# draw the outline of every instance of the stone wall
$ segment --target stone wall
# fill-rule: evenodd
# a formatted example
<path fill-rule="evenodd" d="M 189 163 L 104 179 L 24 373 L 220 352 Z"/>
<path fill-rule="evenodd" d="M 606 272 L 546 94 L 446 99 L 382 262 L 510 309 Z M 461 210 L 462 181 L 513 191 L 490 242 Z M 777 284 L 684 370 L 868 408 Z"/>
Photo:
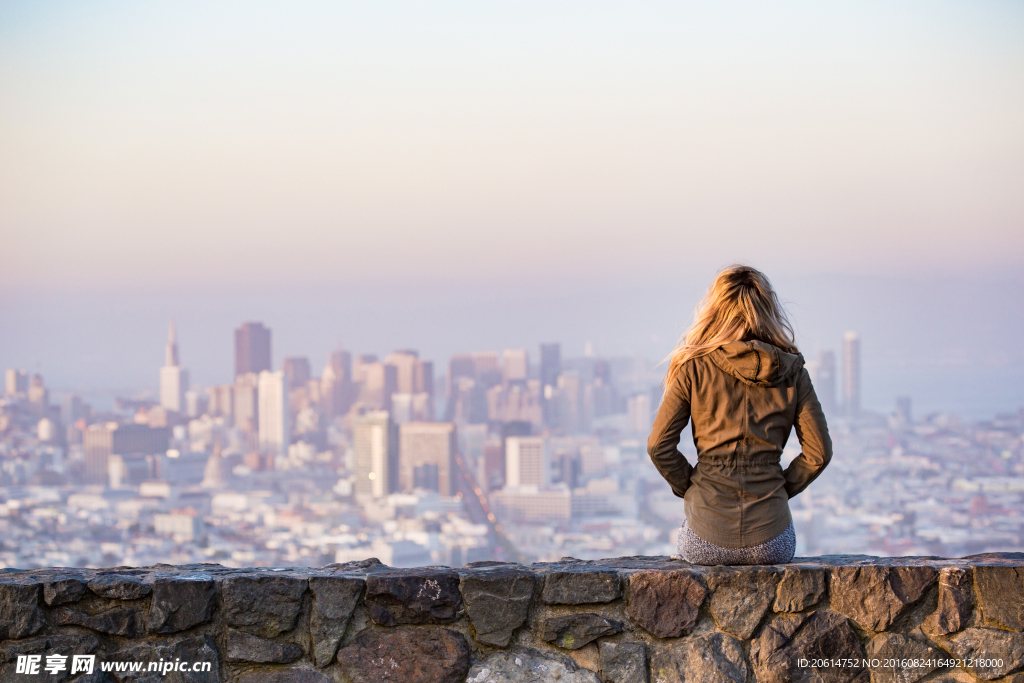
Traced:
<path fill-rule="evenodd" d="M 483 563 L 463 568 L 391 569 L 373 560 L 314 569 L 232 569 L 213 564 L 101 570 L 57 569 L 0 571 L 0 679 L 4 681 L 204 681 L 288 683 L 367 682 L 493 683 L 555 681 L 562 683 L 633 682 L 935 681 L 1024 680 L 1024 554 L 997 554 L 954 560 L 910 558 L 886 559 L 857 556 L 801 558 L 791 565 L 759 567 L 697 567 L 664 558 L 622 558 L 597 562 L 565 561 L 530 565 Z M 94 673 L 18 674 L 17 663 L 34 654 L 44 668 L 50 655 L 96 655 Z M 211 662 L 210 672 L 147 672 L 151 663 Z M 99 670 L 102 662 L 141 662 L 143 672 L 109 674 Z"/>

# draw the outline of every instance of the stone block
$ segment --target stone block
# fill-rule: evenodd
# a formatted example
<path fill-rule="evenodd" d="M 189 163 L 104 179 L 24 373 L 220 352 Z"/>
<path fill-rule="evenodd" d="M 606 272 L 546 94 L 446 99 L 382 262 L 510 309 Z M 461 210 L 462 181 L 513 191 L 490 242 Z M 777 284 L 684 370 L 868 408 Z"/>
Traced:
<path fill-rule="evenodd" d="M 648 676 L 646 660 L 646 649 L 644 644 L 640 642 L 600 642 L 599 647 L 601 667 L 604 678 L 609 683 L 648 683 Z"/>
<path fill-rule="evenodd" d="M 78 577 L 69 576 L 65 577 L 54 577 L 43 583 L 43 595 L 44 601 L 47 605 L 54 606 L 75 602 L 81 599 L 85 592 L 86 583 Z"/>
<path fill-rule="evenodd" d="M 618 599 L 621 595 L 621 579 L 615 570 L 600 570 L 587 568 L 552 571 L 544 576 L 541 600 L 547 605 L 573 605 L 607 603 Z"/>
<path fill-rule="evenodd" d="M 335 683 L 333 679 L 322 673 L 313 669 L 296 667 L 283 670 L 265 671 L 257 671 L 244 674 L 238 679 L 239 683 Z"/>
<path fill-rule="evenodd" d="M 1024 631 L 1024 567 L 1002 566 L 979 566 L 974 568 L 974 575 L 978 603 L 983 621 L 987 624 L 1017 631 Z"/>
<path fill-rule="evenodd" d="M 879 665 L 870 665 L 872 683 L 915 683 L 936 669 L 934 660 L 944 657 L 943 653 L 904 634 L 892 633 L 883 633 L 872 638 L 865 648 L 868 660 Z M 916 661 L 922 665 L 916 666 L 902 666 L 904 662 L 911 664 Z M 900 664 L 896 666 L 885 666 L 888 664 Z"/>
<path fill-rule="evenodd" d="M 179 660 L 193 663 L 202 662 L 210 662 L 210 671 L 180 671 L 165 676 L 146 671 L 140 675 L 122 674 L 121 683 L 160 683 L 164 681 L 178 683 L 219 683 L 220 660 L 214 641 L 208 636 L 197 636 L 175 640 L 160 639 L 156 641 L 133 643 L 104 657 L 106 661 L 156 662 L 162 660 L 166 662 Z"/>
<path fill-rule="evenodd" d="M 832 568 L 830 585 L 831 605 L 832 609 L 850 618 L 863 628 L 877 632 L 884 631 L 910 605 L 919 600 L 930 585 L 936 581 L 938 573 L 935 568 L 924 566 L 893 567 L 877 565 L 860 566 L 838 566 Z"/>
<path fill-rule="evenodd" d="M 88 589 L 97 595 L 105 598 L 123 600 L 133 600 L 140 599 L 152 593 L 152 586 L 144 583 L 133 576 L 119 575 L 102 575 L 88 581 Z"/>
<path fill-rule="evenodd" d="M 751 663 L 758 683 L 789 683 L 793 681 L 851 682 L 868 683 L 870 679 L 869 670 L 862 666 L 865 654 L 862 644 L 845 617 L 834 612 L 819 611 L 809 614 L 786 614 L 775 617 L 762 628 L 759 636 L 752 641 L 750 651 Z M 800 660 L 816 660 L 848 660 L 852 666 L 800 667 Z"/>
<path fill-rule="evenodd" d="M 775 590 L 780 577 L 777 572 L 763 569 L 718 569 L 705 574 L 705 581 L 711 596 L 709 602 L 709 610 L 720 629 L 742 640 L 749 638 L 775 599 Z"/>
<path fill-rule="evenodd" d="M 271 663 L 285 664 L 294 661 L 303 655 L 302 647 L 291 643 L 279 643 L 261 638 L 250 634 L 232 629 L 228 629 L 226 640 L 226 660 L 230 662 Z"/>
<path fill-rule="evenodd" d="M 476 635 L 476 640 L 481 643 L 498 647 L 507 647 L 515 630 L 521 627 L 526 620 L 535 587 L 536 577 L 532 572 L 521 569 L 500 567 L 483 571 L 475 571 L 461 577 L 460 587 L 467 613 Z"/>
<path fill-rule="evenodd" d="M 951 636 L 942 646 L 958 658 L 973 661 L 974 666 L 964 667 L 983 680 L 994 680 L 1024 668 L 1024 634 L 986 628 L 977 628 L 971 627 Z"/>
<path fill-rule="evenodd" d="M 627 613 L 634 622 L 659 638 L 672 638 L 681 636 L 690 631 L 696 623 L 701 605 L 707 592 L 696 580 L 688 570 L 664 571 L 650 570 L 636 573 L 630 577 Z"/>
<path fill-rule="evenodd" d="M 551 642 L 560 647 L 571 650 L 578 649 L 601 637 L 613 635 L 622 631 L 623 627 L 622 623 L 593 613 L 575 613 L 562 616 L 549 618 L 544 621 L 542 633 L 542 639 L 546 642 Z"/>
<path fill-rule="evenodd" d="M 933 637 L 957 632 L 967 626 L 974 604 L 974 600 L 971 585 L 971 569 L 963 567 L 947 567 L 940 570 L 937 608 L 922 624 L 923 631 Z"/>
<path fill-rule="evenodd" d="M 0 580 L 0 640 L 24 638 L 33 635 L 41 630 L 44 624 L 39 605 L 41 590 L 40 584 L 13 580 Z"/>
<path fill-rule="evenodd" d="M 359 633 L 352 643 L 339 651 L 337 657 L 342 670 L 355 683 L 463 683 L 469 670 L 471 651 L 462 634 L 448 629 L 420 629 L 409 626 L 382 630 L 367 629 Z"/>
<path fill-rule="evenodd" d="M 313 644 L 314 663 L 321 668 L 331 664 L 365 584 L 365 580 L 361 577 L 331 576 L 310 576 L 309 585 L 312 595 L 312 611 L 310 617 L 310 628 Z"/>
<path fill-rule="evenodd" d="M 56 610 L 56 620 L 59 625 L 74 625 L 79 626 L 102 633 L 130 638 L 139 638 L 145 634 L 143 614 L 140 610 L 123 607 L 117 607 L 94 614 L 87 614 L 63 607 Z"/>
<path fill-rule="evenodd" d="M 35 676 L 16 673 L 17 657 L 21 655 L 42 655 L 44 664 L 47 655 L 93 654 L 99 647 L 99 640 L 91 635 L 57 635 L 55 636 L 41 636 L 21 641 L 8 641 L 0 645 L 0 681 L 29 682 L 36 680 L 57 683 L 66 679 L 69 673 L 65 671 L 63 674 Z M 80 678 L 74 683 L 79 683 Z"/>
<path fill-rule="evenodd" d="M 149 633 L 164 634 L 179 632 L 210 620 L 214 602 L 214 582 L 208 575 L 186 574 L 178 577 L 164 577 L 156 579 L 153 583 L 152 601 L 146 626 Z"/>
<path fill-rule="evenodd" d="M 243 631 L 265 638 L 271 638 L 293 629 L 302 606 L 302 597 L 308 586 L 308 579 L 281 574 L 262 573 L 231 576 L 223 580 L 220 587 L 224 619 L 227 624 Z"/>
<path fill-rule="evenodd" d="M 376 573 L 367 576 L 365 601 L 372 622 L 382 625 L 445 623 L 454 621 L 462 611 L 462 599 L 459 589 L 459 575 L 451 569 L 422 568 L 418 569 Z"/>
<path fill-rule="evenodd" d="M 748 676 L 748 666 L 744 656 L 742 645 L 739 641 L 725 634 L 715 632 L 698 636 L 694 636 L 683 639 L 673 646 L 656 651 L 652 658 L 651 667 L 654 678 L 659 683 L 688 683 L 692 681 L 698 681 L 702 683 L 745 683 Z"/>
<path fill-rule="evenodd" d="M 820 568 L 804 567 L 785 567 L 781 579 L 776 589 L 776 595 L 773 607 L 775 612 L 799 612 L 818 603 L 826 593 L 826 571 Z"/>
<path fill-rule="evenodd" d="M 464 683 L 546 683 L 550 681 L 560 683 L 600 683 L 600 679 L 595 672 L 577 666 L 570 657 L 554 652 L 547 652 L 526 648 L 516 648 L 510 651 L 494 653 L 482 661 L 477 661 L 469 671 Z"/>

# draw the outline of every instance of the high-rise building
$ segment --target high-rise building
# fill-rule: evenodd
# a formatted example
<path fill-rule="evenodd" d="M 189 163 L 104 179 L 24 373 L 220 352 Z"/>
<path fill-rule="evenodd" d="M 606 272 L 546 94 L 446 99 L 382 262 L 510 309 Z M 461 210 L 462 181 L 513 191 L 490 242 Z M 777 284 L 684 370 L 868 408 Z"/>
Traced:
<path fill-rule="evenodd" d="M 544 437 L 532 437 L 516 436 L 506 438 L 505 451 L 505 487 L 530 486 L 545 487 L 548 483 L 548 465 Z"/>
<path fill-rule="evenodd" d="M 259 411 L 258 406 L 258 393 L 259 375 L 252 373 L 247 373 L 237 377 L 233 389 L 233 396 L 234 426 L 244 432 L 254 434 L 258 432 Z"/>
<path fill-rule="evenodd" d="M 287 382 L 287 386 L 289 390 L 306 386 L 311 377 L 311 373 L 310 364 L 308 358 L 302 357 L 288 357 L 283 360 L 281 368 L 285 375 Z"/>
<path fill-rule="evenodd" d="M 528 376 L 528 359 L 526 349 L 506 349 L 503 353 L 502 365 L 503 379 L 506 384 L 512 381 L 525 381 Z"/>
<path fill-rule="evenodd" d="M 338 349 L 330 353 L 328 363 L 321 376 L 321 394 L 324 411 L 328 418 L 345 415 L 348 411 L 355 398 L 352 377 L 352 355 L 347 351 Z"/>
<path fill-rule="evenodd" d="M 362 365 L 362 370 L 364 378 L 358 399 L 368 407 L 376 410 L 390 410 L 392 395 L 396 393 L 397 385 L 397 372 L 394 365 L 377 362 Z"/>
<path fill-rule="evenodd" d="M 853 418 L 859 416 L 861 408 L 860 343 L 858 335 L 854 332 L 845 332 L 843 350 L 844 376 L 844 408 L 847 416 Z"/>
<path fill-rule="evenodd" d="M 22 395 L 26 393 L 28 388 L 28 379 L 27 370 L 7 369 L 5 378 L 6 382 L 6 394 L 10 396 Z"/>
<path fill-rule="evenodd" d="M 397 489 L 398 469 L 398 435 L 387 411 L 373 411 L 354 417 L 352 421 L 355 477 L 354 492 L 358 495 L 380 497 L 393 493 Z"/>
<path fill-rule="evenodd" d="M 645 434 L 650 432 L 652 424 L 652 410 L 650 397 L 643 392 L 627 398 L 627 413 L 629 426 L 632 431 L 639 434 Z"/>
<path fill-rule="evenodd" d="M 84 482 L 88 484 L 108 484 L 109 459 L 112 455 L 129 456 L 164 454 L 168 447 L 170 433 L 167 428 L 154 428 L 140 424 L 132 424 L 120 425 L 115 422 L 90 425 L 83 434 L 83 446 L 85 457 Z"/>
<path fill-rule="evenodd" d="M 259 322 L 245 322 L 235 332 L 235 377 L 250 373 L 259 373 L 272 368 L 271 355 L 271 331 Z"/>
<path fill-rule="evenodd" d="M 831 350 L 822 350 L 819 354 L 819 359 L 816 366 L 814 375 L 811 377 L 816 394 L 823 409 L 827 413 L 834 413 L 836 406 L 836 364 L 835 353 Z"/>
<path fill-rule="evenodd" d="M 172 320 L 169 327 L 168 339 L 165 349 L 165 363 L 160 372 L 160 405 L 167 410 L 180 413 L 184 412 L 185 404 L 185 395 L 189 388 L 189 378 L 187 370 L 180 366 L 174 321 Z"/>
<path fill-rule="evenodd" d="M 416 350 L 399 350 L 387 355 L 384 362 L 395 367 L 396 375 L 396 393 L 409 394 L 417 393 L 415 372 L 419 359 Z"/>
<path fill-rule="evenodd" d="M 288 403 L 288 391 L 283 371 L 273 372 L 265 370 L 259 374 L 258 387 L 258 429 L 260 450 L 268 454 L 283 455 L 287 453 L 290 440 L 290 433 Z"/>
<path fill-rule="evenodd" d="M 451 423 L 421 422 L 407 422 L 399 426 L 399 482 L 401 491 L 408 492 L 416 488 L 438 491 L 442 496 L 452 496 L 456 491 L 454 457 L 456 450 L 456 435 L 455 426 Z"/>
<path fill-rule="evenodd" d="M 540 344 L 540 374 L 543 414 L 545 424 L 551 427 L 558 427 L 557 404 L 555 400 L 558 378 L 562 371 L 561 366 L 561 359 L 560 344 L 556 343 Z"/>

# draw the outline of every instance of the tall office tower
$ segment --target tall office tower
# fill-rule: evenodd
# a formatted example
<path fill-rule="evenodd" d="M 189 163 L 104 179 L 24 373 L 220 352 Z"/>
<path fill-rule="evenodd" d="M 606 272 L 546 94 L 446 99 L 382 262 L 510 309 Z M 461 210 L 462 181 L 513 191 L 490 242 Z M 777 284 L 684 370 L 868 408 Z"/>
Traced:
<path fill-rule="evenodd" d="M 356 495 L 382 497 L 394 492 L 397 487 L 398 469 L 398 436 L 389 415 L 386 411 L 373 411 L 354 417 L 352 421 L 355 477 L 354 491 Z"/>
<path fill-rule="evenodd" d="M 10 396 L 22 395 L 26 393 L 28 388 L 28 376 L 26 370 L 7 369 L 5 378 L 6 380 L 6 394 Z"/>
<path fill-rule="evenodd" d="M 526 349 L 507 349 L 503 351 L 502 368 L 504 382 L 508 383 L 512 381 L 525 381 L 528 376 L 528 359 Z"/>
<path fill-rule="evenodd" d="M 83 446 L 85 457 L 84 481 L 88 484 L 107 484 L 109 459 L 112 455 L 129 456 L 164 454 L 168 448 L 170 433 L 167 428 L 154 428 L 140 424 L 132 424 L 120 425 L 114 422 L 90 425 L 83 435 Z"/>
<path fill-rule="evenodd" d="M 290 440 L 290 432 L 288 402 L 288 391 L 283 371 L 273 372 L 265 370 L 259 374 L 258 387 L 258 430 L 260 450 L 268 454 L 283 455 L 287 453 Z"/>
<path fill-rule="evenodd" d="M 557 406 L 553 400 L 557 387 L 557 380 L 561 372 L 561 361 L 560 344 L 556 343 L 540 344 L 540 374 L 544 423 L 552 427 L 557 426 Z"/>
<path fill-rule="evenodd" d="M 187 370 L 180 366 L 176 336 L 175 324 L 172 319 L 169 328 L 168 339 L 165 350 L 165 363 L 160 372 L 160 405 L 167 410 L 180 413 L 184 412 L 185 404 L 184 396 L 189 389 L 189 378 Z"/>
<path fill-rule="evenodd" d="M 378 357 L 374 354 L 361 354 L 357 356 L 352 365 L 352 381 L 358 384 L 364 383 L 366 378 L 366 370 L 368 366 L 379 362 Z"/>
<path fill-rule="evenodd" d="M 845 412 L 848 417 L 854 418 L 859 416 L 861 408 L 860 346 L 859 336 L 854 332 L 850 331 L 844 334 L 843 356 L 844 370 L 844 406 Z"/>
<path fill-rule="evenodd" d="M 506 438 L 505 447 L 505 487 L 530 486 L 545 487 L 548 483 L 548 465 L 544 437 L 513 436 Z"/>
<path fill-rule="evenodd" d="M 40 409 L 45 409 L 49 404 L 49 395 L 43 379 L 40 374 L 34 374 L 30 377 L 27 393 L 29 402 Z"/>
<path fill-rule="evenodd" d="M 583 430 L 584 424 L 582 409 L 582 386 L 579 375 L 576 371 L 567 371 L 560 374 L 557 381 L 558 396 L 557 407 L 559 426 L 568 433 L 576 433 Z"/>
<path fill-rule="evenodd" d="M 258 407 L 258 392 L 259 376 L 253 373 L 248 373 L 237 377 L 233 389 L 234 427 L 251 434 L 257 433 L 259 416 Z"/>
<path fill-rule="evenodd" d="M 208 398 L 207 410 L 209 415 L 214 417 L 221 416 L 227 418 L 230 422 L 234 417 L 234 385 L 220 385 L 207 388 Z"/>
<path fill-rule="evenodd" d="M 459 389 L 460 384 L 458 380 L 463 379 L 475 380 L 475 366 L 472 356 L 468 354 L 461 354 L 453 356 L 450 360 L 447 377 L 447 392 L 450 406 L 454 395 Z"/>
<path fill-rule="evenodd" d="M 502 383 L 503 377 L 500 365 L 500 361 L 498 353 L 490 351 L 484 351 L 471 353 L 473 360 L 475 372 L 475 378 L 478 386 L 485 391 L 491 387 Z"/>
<path fill-rule="evenodd" d="M 424 393 L 429 395 L 433 399 L 435 391 L 434 386 L 434 382 L 433 361 L 419 360 L 414 371 L 414 393 Z"/>
<path fill-rule="evenodd" d="M 346 415 L 354 399 L 354 386 L 352 382 L 352 358 L 349 352 L 342 350 L 335 350 L 329 356 L 329 361 L 321 376 L 321 399 L 327 418 Z"/>
<path fill-rule="evenodd" d="M 399 350 L 387 355 L 384 360 L 385 364 L 394 366 L 396 370 L 396 393 L 409 394 L 417 393 L 415 373 L 418 362 L 418 353 L 414 350 Z"/>
<path fill-rule="evenodd" d="M 396 393 L 397 379 L 397 372 L 395 366 L 377 362 L 364 365 L 362 369 L 364 376 L 359 398 L 368 407 L 378 410 L 390 410 L 392 395 Z"/>
<path fill-rule="evenodd" d="M 647 394 L 641 393 L 627 398 L 627 410 L 628 422 L 631 430 L 638 434 L 649 434 L 652 424 L 652 413 L 650 397 Z"/>
<path fill-rule="evenodd" d="M 416 488 L 438 491 L 443 496 L 453 496 L 456 490 L 454 455 L 456 451 L 456 435 L 455 426 L 451 423 L 419 422 L 408 422 L 399 426 L 399 482 L 401 491 L 409 492 Z"/>
<path fill-rule="evenodd" d="M 834 351 L 828 350 L 822 350 L 819 354 L 815 375 L 812 380 L 815 391 L 824 412 L 831 414 L 835 412 L 836 404 L 836 364 Z"/>
<path fill-rule="evenodd" d="M 271 331 L 258 322 L 247 322 L 235 331 L 235 367 L 236 377 L 242 375 L 250 373 L 259 373 L 272 368 L 271 357 Z"/>
<path fill-rule="evenodd" d="M 311 377 L 311 373 L 310 364 L 308 358 L 302 357 L 288 357 L 283 360 L 281 368 L 285 375 L 287 382 L 287 387 L 289 390 L 306 386 Z"/>

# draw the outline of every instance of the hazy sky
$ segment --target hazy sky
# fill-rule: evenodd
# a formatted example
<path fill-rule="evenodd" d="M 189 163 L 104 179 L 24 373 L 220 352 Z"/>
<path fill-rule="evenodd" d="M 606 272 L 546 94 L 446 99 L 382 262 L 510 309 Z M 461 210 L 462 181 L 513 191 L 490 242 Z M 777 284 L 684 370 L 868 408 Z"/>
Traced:
<path fill-rule="evenodd" d="M 309 354 L 317 369 L 335 343 L 378 354 L 412 345 L 442 363 L 453 352 L 560 340 L 572 356 L 590 339 L 606 352 L 664 356 L 716 268 L 737 260 L 765 268 L 793 307 L 802 346 L 811 354 L 838 345 L 843 329 L 856 328 L 864 335 L 865 393 L 876 406 L 888 406 L 894 393 L 916 393 L 940 408 L 1013 408 L 1024 399 L 1024 2 L 693 3 L 581 2 L 152 3 L 0 2 L 0 365 L 38 369 L 58 386 L 154 387 L 168 318 L 178 317 L 183 359 L 199 384 L 230 380 L 231 330 L 244 319 L 263 320 L 275 330 L 274 355 Z M 960 383 L 945 381 L 949 367 L 961 368 Z"/>

